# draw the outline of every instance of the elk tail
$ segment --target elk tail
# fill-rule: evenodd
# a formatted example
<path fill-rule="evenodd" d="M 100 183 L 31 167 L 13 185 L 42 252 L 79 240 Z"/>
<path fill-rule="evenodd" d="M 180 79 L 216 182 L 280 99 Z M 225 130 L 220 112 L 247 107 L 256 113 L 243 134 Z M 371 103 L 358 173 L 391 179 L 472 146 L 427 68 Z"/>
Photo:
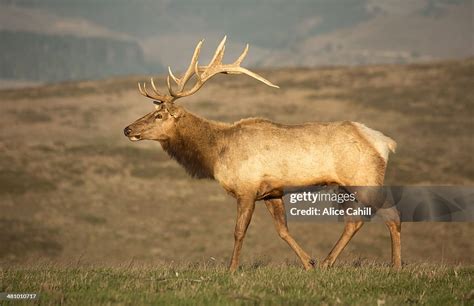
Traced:
<path fill-rule="evenodd" d="M 386 138 L 386 140 L 388 147 L 392 153 L 395 153 L 396 152 L 397 144 L 392 138 L 385 136 Z"/>
<path fill-rule="evenodd" d="M 367 140 L 387 162 L 390 151 L 394 153 L 398 144 L 391 138 L 378 131 L 369 128 L 363 124 L 355 122 L 354 121 L 354 125 L 358 128 L 361 133 Z"/>

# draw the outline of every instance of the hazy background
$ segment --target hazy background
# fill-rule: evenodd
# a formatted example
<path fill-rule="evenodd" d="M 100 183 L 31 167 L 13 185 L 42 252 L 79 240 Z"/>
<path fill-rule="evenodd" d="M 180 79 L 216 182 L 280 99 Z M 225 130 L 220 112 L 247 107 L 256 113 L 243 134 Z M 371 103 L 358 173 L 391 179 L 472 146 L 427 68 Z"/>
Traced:
<path fill-rule="evenodd" d="M 246 117 L 258 116 L 284 123 L 349 120 L 358 121 L 383 132 L 398 141 L 397 153 L 390 156 L 385 183 L 395 185 L 474 185 L 473 140 L 474 63 L 472 44 L 472 1 L 258 1 L 199 1 L 199 5 L 181 1 L 93 1 L 39 0 L 35 1 L 0 1 L 0 76 L 4 88 L 0 92 L 0 267 L 36 265 L 46 262 L 77 265 L 92 263 L 106 265 L 141 263 L 227 263 L 231 254 L 236 213 L 235 202 L 215 181 L 193 179 L 154 142 L 133 143 L 123 136 L 123 128 L 154 108 L 149 100 L 139 95 L 136 84 L 154 74 L 160 86 L 164 84 L 163 68 L 170 64 L 177 73 L 187 64 L 197 40 L 206 38 L 201 63 L 209 58 L 222 35 L 229 34 L 225 62 L 232 61 L 248 41 L 252 45 L 245 65 L 282 87 L 277 91 L 245 76 L 217 76 L 193 96 L 179 102 L 192 112 L 210 119 L 233 122 Z M 474 223 L 405 223 L 402 232 L 403 259 L 409 263 L 425 262 L 470 265 L 474 264 Z M 297 257 L 278 236 L 265 206 L 258 203 L 242 252 L 242 263 L 294 263 Z M 342 255 L 342 260 L 359 263 L 365 260 L 388 263 L 390 259 L 390 238 L 384 225 L 372 223 L 364 226 Z M 318 260 L 322 260 L 342 233 L 343 223 L 289 223 L 290 231 L 305 250 Z"/>
<path fill-rule="evenodd" d="M 452 58 L 463 58 L 473 54 L 473 0 L 414 0 L 406 1 L 386 0 L 286 1 L 282 0 L 250 1 L 217 0 L 191 1 L 147 0 L 139 1 L 113 0 L 0 0 L 0 79 L 4 79 L 3 86 L 17 84 L 11 81 L 45 82 L 97 78 L 115 75 L 149 73 L 161 73 L 169 65 L 179 70 L 184 67 L 197 41 L 205 37 L 204 55 L 208 53 L 223 36 L 228 33 L 227 59 L 237 55 L 248 41 L 251 51 L 246 63 L 250 67 L 311 67 L 323 65 L 354 65 L 376 63 L 403 63 Z"/>

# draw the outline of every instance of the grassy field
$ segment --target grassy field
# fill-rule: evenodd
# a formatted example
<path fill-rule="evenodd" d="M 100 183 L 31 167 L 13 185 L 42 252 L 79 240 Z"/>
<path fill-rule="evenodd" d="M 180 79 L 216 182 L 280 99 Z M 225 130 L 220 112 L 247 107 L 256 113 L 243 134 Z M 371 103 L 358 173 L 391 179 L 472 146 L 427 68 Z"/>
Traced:
<path fill-rule="evenodd" d="M 441 301 L 472 304 L 467 298 L 474 287 L 472 278 L 474 259 L 474 223 L 404 223 L 402 229 L 402 257 L 407 267 L 398 275 L 382 266 L 390 262 L 390 238 L 384 224 L 367 223 L 343 252 L 334 270 L 305 273 L 295 263 L 295 255 L 275 232 L 271 218 L 263 205 L 258 204 L 242 249 L 243 274 L 229 276 L 223 271 L 232 250 L 235 219 L 235 202 L 214 181 L 193 180 L 153 142 L 132 143 L 123 136 L 123 128 L 154 108 L 150 102 L 138 94 L 135 83 L 148 79 L 144 76 L 48 85 L 33 88 L 0 90 L 0 266 L 2 273 L 1 291 L 32 290 L 43 293 L 43 301 L 54 304 L 62 299 L 88 302 L 95 296 L 101 302 L 165 299 L 176 302 L 195 298 L 199 301 L 255 303 L 261 301 L 284 303 L 294 300 L 304 303 L 375 303 L 379 300 L 392 304 Z M 416 65 L 392 65 L 357 67 L 332 67 L 316 69 L 281 69 L 261 74 L 282 87 L 278 91 L 241 76 L 218 76 L 196 95 L 183 100 L 182 104 L 191 111 L 207 118 L 230 122 L 253 115 L 284 123 L 349 120 L 358 121 L 383 132 L 398 141 L 397 153 L 390 157 L 385 184 L 400 185 L 474 185 L 474 177 L 472 119 L 474 115 L 474 59 Z M 290 232 L 304 249 L 319 262 L 325 257 L 342 232 L 343 224 L 290 222 Z M 205 264 L 212 261 L 216 266 L 189 268 L 188 262 Z M 124 269 L 132 261 L 134 266 L 154 266 L 150 269 Z M 361 267 L 340 263 L 353 261 L 360 257 Z M 75 269 L 60 269 L 73 261 Z"/>
<path fill-rule="evenodd" d="M 222 265 L 189 265 L 130 268 L 78 268 L 36 267 L 32 269 L 22 269 L 4 270 L 0 272 L 0 291 L 15 292 L 33 292 L 40 293 L 39 301 L 41 305 L 77 305 L 118 304 L 139 305 L 143 304 L 180 305 L 213 304 L 227 305 L 232 304 L 253 305 L 258 304 L 309 305 L 404 305 L 417 304 L 440 305 L 472 305 L 474 301 L 474 268 L 433 265 L 408 265 L 400 272 L 395 272 L 387 267 L 366 263 L 364 268 L 347 265 L 342 265 L 334 269 L 306 272 L 297 267 L 285 265 L 271 267 L 245 266 L 235 274 L 229 274 Z"/>

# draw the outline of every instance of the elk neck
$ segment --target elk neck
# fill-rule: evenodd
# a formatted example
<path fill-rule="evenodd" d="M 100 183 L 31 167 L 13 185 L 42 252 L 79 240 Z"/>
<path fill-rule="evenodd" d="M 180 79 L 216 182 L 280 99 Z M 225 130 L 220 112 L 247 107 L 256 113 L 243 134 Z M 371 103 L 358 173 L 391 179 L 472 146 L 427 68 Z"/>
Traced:
<path fill-rule="evenodd" d="M 179 118 L 176 123 L 175 133 L 166 140 L 160 142 L 163 148 L 168 154 L 172 158 L 184 167 L 188 174 L 196 178 L 203 178 L 214 179 L 214 168 L 218 158 L 221 144 L 220 138 L 228 124 L 205 119 L 191 113 L 183 110 L 184 112 Z"/>

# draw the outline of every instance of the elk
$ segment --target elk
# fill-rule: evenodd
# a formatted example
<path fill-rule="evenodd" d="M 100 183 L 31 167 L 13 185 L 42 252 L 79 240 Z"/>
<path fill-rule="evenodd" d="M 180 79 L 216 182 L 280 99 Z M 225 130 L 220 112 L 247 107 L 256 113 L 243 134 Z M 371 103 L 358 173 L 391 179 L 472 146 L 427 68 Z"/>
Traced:
<path fill-rule="evenodd" d="M 199 66 L 198 60 L 203 40 L 197 44 L 189 66 L 180 78 L 176 77 L 170 69 L 166 80 L 168 93 L 160 93 L 151 77 L 151 90 L 147 88 L 145 83 L 138 85 L 139 92 L 144 96 L 153 100 L 155 110 L 138 119 L 124 129 L 124 133 L 131 141 L 148 140 L 158 141 L 171 158 L 175 159 L 192 177 L 214 179 L 232 196 L 237 200 L 237 216 L 234 234 L 234 246 L 229 268 L 232 272 L 237 269 L 243 241 L 254 211 L 256 201 L 263 200 L 272 217 L 279 236 L 293 249 L 306 270 L 314 268 L 317 263 L 299 245 L 290 234 L 287 225 L 282 189 L 287 186 L 309 186 L 331 184 L 339 186 L 382 186 L 389 154 L 395 151 L 396 145 L 395 141 L 379 132 L 371 129 L 360 123 L 347 121 L 335 122 L 315 122 L 293 125 L 284 125 L 260 118 L 246 118 L 232 124 L 204 119 L 176 104 L 175 100 L 194 94 L 209 80 L 217 74 L 245 74 L 273 88 L 280 88 L 261 76 L 240 66 L 248 51 L 248 44 L 236 61 L 230 64 L 223 64 L 226 36 L 218 46 L 208 66 Z M 341 236 L 320 267 L 330 267 L 354 235 L 363 226 L 363 221 L 348 218 Z M 395 268 L 401 268 L 400 220 L 398 216 L 386 220 L 386 224 L 390 232 L 392 251 L 392 263 Z M 370 205 L 371 195 L 362 193 L 357 196 L 358 201 Z M 186 85 L 193 78 L 195 83 L 186 90 Z"/>

